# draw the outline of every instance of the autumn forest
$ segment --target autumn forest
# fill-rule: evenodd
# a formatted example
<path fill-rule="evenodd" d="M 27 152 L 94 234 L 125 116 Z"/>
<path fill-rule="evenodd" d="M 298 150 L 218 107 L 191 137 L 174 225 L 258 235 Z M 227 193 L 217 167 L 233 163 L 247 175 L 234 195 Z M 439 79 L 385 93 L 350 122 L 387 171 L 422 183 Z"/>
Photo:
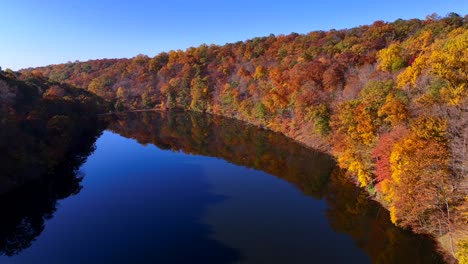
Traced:
<path fill-rule="evenodd" d="M 223 45 L 202 45 L 181 50 L 173 50 L 151 57 L 141 54 L 129 59 L 104 59 L 69 63 L 26 69 L 16 72 L 4 70 L 0 81 L 25 82 L 32 86 L 48 85 L 41 96 L 46 100 L 86 101 L 85 107 L 97 112 L 124 112 L 141 109 L 196 111 L 238 119 L 272 131 L 279 132 L 309 147 L 331 154 L 349 178 L 389 210 L 391 220 L 395 225 L 438 238 L 445 250 L 457 256 L 461 263 L 468 263 L 468 16 L 451 13 L 446 16 L 429 15 L 424 19 L 397 20 L 393 22 L 376 21 L 372 24 L 348 29 L 311 32 L 307 34 L 270 35 Z M 72 87 L 84 89 L 83 93 L 70 95 Z M 99 97 L 97 106 L 91 106 L 89 97 Z"/>

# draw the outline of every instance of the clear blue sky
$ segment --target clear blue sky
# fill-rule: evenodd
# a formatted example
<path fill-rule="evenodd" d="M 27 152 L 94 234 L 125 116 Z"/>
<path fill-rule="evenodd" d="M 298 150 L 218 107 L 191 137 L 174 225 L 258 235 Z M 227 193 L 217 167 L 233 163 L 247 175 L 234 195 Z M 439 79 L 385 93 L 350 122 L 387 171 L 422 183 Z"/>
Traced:
<path fill-rule="evenodd" d="M 443 16 L 450 12 L 455 12 L 463 16 L 468 13 L 468 0 L 399 0 L 387 1 L 365 0 L 334 0 L 309 1 L 287 0 L 234 0 L 230 1 L 216 0 L 195 0 L 191 1 L 173 0 L 160 1 L 140 0 L 125 1 L 111 0 L 1 0 L 0 5 L 0 67 L 17 70 L 21 68 L 61 63 L 78 60 L 82 61 L 91 59 L 132 57 L 140 53 L 153 56 L 162 51 L 168 51 L 172 49 L 184 49 L 202 44 L 223 44 L 271 34 L 307 33 L 314 30 L 343 29 L 371 23 L 376 20 L 393 21 L 399 18 L 423 18 L 434 12 Z"/>

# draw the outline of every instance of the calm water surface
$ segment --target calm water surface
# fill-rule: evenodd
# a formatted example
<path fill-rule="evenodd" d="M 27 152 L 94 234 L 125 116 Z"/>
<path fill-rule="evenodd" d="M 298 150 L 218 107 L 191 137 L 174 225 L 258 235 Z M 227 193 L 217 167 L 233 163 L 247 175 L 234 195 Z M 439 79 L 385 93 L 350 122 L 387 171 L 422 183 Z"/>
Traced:
<path fill-rule="evenodd" d="M 1 255 L 0 263 L 374 263 L 441 263 L 431 240 L 394 227 L 388 220 L 388 213 L 351 184 L 328 156 L 307 149 L 280 135 L 248 126 L 233 120 L 195 114 L 179 113 L 143 113 L 123 115 L 112 118 L 106 131 L 95 142 L 95 151 L 85 160 L 81 160 L 73 171 L 74 183 L 64 194 L 58 195 L 66 184 L 57 183 L 55 178 L 4 195 L 0 201 L 5 213 L 13 216 L 0 222 Z M 36 195 L 36 188 L 44 188 L 44 192 Z"/>

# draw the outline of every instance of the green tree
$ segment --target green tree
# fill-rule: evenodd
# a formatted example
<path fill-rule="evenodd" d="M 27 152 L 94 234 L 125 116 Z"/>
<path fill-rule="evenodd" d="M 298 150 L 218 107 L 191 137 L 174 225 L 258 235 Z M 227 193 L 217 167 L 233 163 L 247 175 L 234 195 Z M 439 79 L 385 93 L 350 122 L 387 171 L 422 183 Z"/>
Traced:
<path fill-rule="evenodd" d="M 191 95 L 192 101 L 191 99 L 190 107 L 192 110 L 199 111 L 205 111 L 208 109 L 210 96 L 209 91 L 208 81 L 207 77 L 202 78 L 198 74 L 191 82 Z"/>

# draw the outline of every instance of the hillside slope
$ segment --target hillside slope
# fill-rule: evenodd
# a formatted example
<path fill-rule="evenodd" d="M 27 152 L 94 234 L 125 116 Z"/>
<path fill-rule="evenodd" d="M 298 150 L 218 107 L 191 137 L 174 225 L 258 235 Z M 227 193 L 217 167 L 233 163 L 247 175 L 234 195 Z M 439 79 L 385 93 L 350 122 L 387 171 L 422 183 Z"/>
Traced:
<path fill-rule="evenodd" d="M 13 72 L 0 72 L 0 195 L 4 195 L 33 181 L 39 181 L 53 173 L 54 169 L 68 159 L 76 155 L 77 149 L 81 149 L 84 143 L 95 138 L 96 130 L 100 129 L 97 114 L 101 112 L 106 108 L 103 100 L 88 92 L 65 85 L 38 78 L 27 78 L 22 80 Z"/>
<path fill-rule="evenodd" d="M 468 128 L 468 17 L 452 13 L 445 17 L 429 16 L 424 20 L 397 20 L 391 23 L 376 21 L 372 25 L 343 30 L 317 31 L 303 35 L 295 34 L 263 37 L 221 46 L 207 45 L 163 53 L 151 58 L 140 54 L 133 59 L 103 60 L 71 63 L 24 70 L 25 75 L 43 76 L 86 89 L 112 102 L 116 110 L 147 108 L 181 108 L 233 117 L 283 133 L 309 146 L 329 152 L 335 156 L 340 166 L 346 169 L 356 182 L 388 206 L 394 224 L 420 232 L 449 237 L 448 250 L 454 252 L 457 245 L 451 242 L 452 237 L 467 237 L 465 228 L 468 220 L 467 168 Z"/>
<path fill-rule="evenodd" d="M 18 74 L 10 71 L 0 72 L 0 208 L 2 208 L 2 216 L 0 220 L 0 255 L 12 256 L 30 247 L 44 229 L 45 222 L 53 216 L 57 208 L 58 201 L 79 193 L 82 187 L 81 182 L 84 175 L 79 169 L 87 158 L 94 150 L 94 143 L 105 127 L 96 115 L 106 109 L 103 100 L 88 92 L 41 78 L 20 78 Z"/>

